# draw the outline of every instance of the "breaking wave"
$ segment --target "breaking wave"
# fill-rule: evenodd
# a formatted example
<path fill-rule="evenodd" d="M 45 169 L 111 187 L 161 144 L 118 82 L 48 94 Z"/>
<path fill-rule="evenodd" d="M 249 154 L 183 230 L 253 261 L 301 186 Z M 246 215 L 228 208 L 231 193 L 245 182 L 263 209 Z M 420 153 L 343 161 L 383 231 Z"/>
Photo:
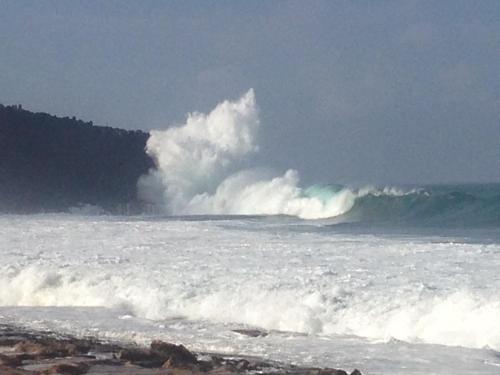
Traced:
<path fill-rule="evenodd" d="M 91 306 L 120 307 L 139 317 L 156 320 L 168 319 L 174 316 L 182 316 L 189 319 L 228 323 L 238 323 L 271 330 L 332 335 L 347 334 L 385 341 L 395 338 L 409 342 L 421 342 L 463 346 L 475 348 L 489 347 L 500 350 L 500 323 L 496 317 L 500 314 L 500 301 L 497 296 L 463 290 L 442 296 L 425 293 L 424 288 L 399 293 L 369 290 L 347 291 L 334 286 L 324 287 L 314 284 L 314 288 L 296 287 L 283 288 L 255 283 L 233 286 L 228 284 L 223 287 L 211 285 L 214 289 L 203 292 L 192 289 L 195 285 L 181 285 L 170 279 L 168 289 L 162 282 L 118 274 L 111 278 L 62 270 L 50 272 L 32 267 L 13 275 L 0 277 L 0 305 L 21 306 Z"/>
<path fill-rule="evenodd" d="M 468 187 L 406 189 L 365 187 L 356 189 L 340 186 L 314 186 L 302 188 L 298 171 L 290 169 L 282 175 L 274 176 L 255 168 L 251 168 L 251 156 L 258 151 L 257 137 L 260 124 L 254 91 L 251 89 L 237 101 L 225 101 L 219 104 L 208 114 L 191 113 L 184 124 L 161 130 L 151 131 L 145 151 L 155 160 L 156 167 L 138 181 L 139 196 L 145 201 L 156 204 L 163 212 L 173 215 L 211 214 L 216 215 L 288 215 L 306 219 L 337 218 L 337 221 L 402 222 L 414 222 L 435 224 L 439 221 L 455 224 L 488 224 L 500 222 L 500 188 L 495 188 L 496 195 L 484 197 L 467 191 Z"/>
<path fill-rule="evenodd" d="M 253 90 L 249 90 L 243 97 L 236 101 L 223 101 L 210 114 L 193 113 L 189 115 L 185 124 L 162 131 L 152 131 L 146 147 L 147 153 L 155 160 L 156 169 L 140 179 L 138 184 L 141 199 L 161 205 L 168 214 L 218 214 L 291 215 L 306 219 L 314 219 L 338 216 L 348 211 L 354 205 L 355 193 L 347 189 L 338 192 L 326 200 L 310 194 L 300 187 L 298 171 L 288 170 L 283 175 L 271 177 L 260 170 L 249 168 L 249 159 L 252 154 L 258 151 L 257 134 L 260 123 Z"/>

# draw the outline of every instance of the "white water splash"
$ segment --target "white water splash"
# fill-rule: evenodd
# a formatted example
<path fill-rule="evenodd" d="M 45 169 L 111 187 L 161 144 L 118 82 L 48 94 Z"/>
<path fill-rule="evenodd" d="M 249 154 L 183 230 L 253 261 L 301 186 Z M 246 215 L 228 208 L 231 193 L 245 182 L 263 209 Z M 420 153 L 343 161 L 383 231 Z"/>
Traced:
<path fill-rule="evenodd" d="M 258 150 L 256 141 L 259 124 L 258 111 L 253 90 L 250 90 L 237 101 L 224 101 L 208 114 L 195 113 L 189 115 L 185 124 L 162 131 L 152 131 L 147 144 L 147 153 L 155 160 L 157 168 L 139 180 L 140 195 L 143 199 L 155 202 L 161 202 L 166 211 L 172 214 L 243 214 L 274 215 L 281 214 L 297 216 L 301 218 L 312 219 L 336 216 L 348 211 L 354 203 L 356 194 L 346 188 L 333 196 L 328 201 L 305 195 L 303 190 L 299 185 L 298 171 L 290 170 L 280 176 L 267 178 L 253 170 L 241 169 L 249 157 Z"/>

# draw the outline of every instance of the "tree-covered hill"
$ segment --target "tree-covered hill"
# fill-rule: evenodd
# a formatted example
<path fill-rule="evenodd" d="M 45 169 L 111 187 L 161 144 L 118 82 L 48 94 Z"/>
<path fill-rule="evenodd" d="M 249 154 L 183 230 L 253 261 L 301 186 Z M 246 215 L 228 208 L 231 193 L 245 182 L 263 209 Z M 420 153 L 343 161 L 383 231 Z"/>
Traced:
<path fill-rule="evenodd" d="M 32 212 L 65 211 L 70 207 L 85 204 L 97 205 L 115 212 L 121 207 L 137 204 L 136 184 L 139 177 L 147 172 L 152 165 L 152 160 L 143 152 L 149 134 L 139 131 L 129 131 L 107 127 L 95 126 L 90 122 L 85 122 L 71 118 L 61 118 L 44 113 L 34 113 L 23 109 L 19 106 L 0 106 L 0 212 Z"/>

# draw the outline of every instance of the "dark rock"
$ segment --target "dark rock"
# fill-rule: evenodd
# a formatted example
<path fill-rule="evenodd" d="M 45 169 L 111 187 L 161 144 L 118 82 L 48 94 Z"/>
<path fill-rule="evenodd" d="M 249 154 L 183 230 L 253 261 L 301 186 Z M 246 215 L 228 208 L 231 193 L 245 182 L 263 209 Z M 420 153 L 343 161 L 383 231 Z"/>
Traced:
<path fill-rule="evenodd" d="M 120 360 L 128 362 L 131 364 L 140 366 L 141 367 L 152 368 L 161 367 L 165 360 L 164 356 L 159 356 L 155 353 L 153 353 L 149 350 L 136 348 L 131 348 L 127 349 L 123 349 L 119 352 L 118 357 Z"/>
<path fill-rule="evenodd" d="M 33 375 L 37 374 L 31 371 L 19 369 L 16 369 L 8 366 L 0 365 L 0 374 L 5 375 Z"/>
<path fill-rule="evenodd" d="M 231 331 L 243 335 L 251 337 L 264 337 L 268 335 L 268 333 L 260 330 L 254 329 L 236 329 Z"/>
<path fill-rule="evenodd" d="M 163 369 L 167 369 L 170 370 L 169 373 L 176 374 L 184 374 L 182 373 L 191 374 L 205 373 L 208 371 L 201 370 L 201 369 L 198 365 L 194 364 L 190 364 L 175 362 L 177 361 L 173 358 L 175 357 L 170 357 L 162 366 Z"/>
<path fill-rule="evenodd" d="M 246 370 L 256 371 L 266 368 L 272 367 L 273 366 L 269 363 L 261 361 L 252 361 L 248 363 Z"/>
<path fill-rule="evenodd" d="M 24 340 L 17 343 L 14 347 L 14 351 L 36 357 L 50 358 L 61 357 L 65 357 L 85 352 L 85 348 L 70 342 L 61 342 L 54 340 L 48 340 L 39 342 L 28 340 Z"/>
<path fill-rule="evenodd" d="M 211 371 L 214 367 L 214 363 L 210 361 L 198 361 L 198 366 L 201 372 L 207 372 Z"/>
<path fill-rule="evenodd" d="M 0 365 L 3 365 L 13 367 L 17 367 L 21 365 L 22 363 L 22 358 L 18 357 L 20 356 L 12 355 L 6 355 L 0 354 Z"/>
<path fill-rule="evenodd" d="M 350 375 L 362 375 L 362 373 L 357 369 L 356 369 L 352 371 Z"/>
<path fill-rule="evenodd" d="M 67 375 L 81 375 L 86 373 L 89 369 L 89 365 L 82 363 L 60 363 L 52 366 L 48 369 L 43 372 L 44 375 L 54 374 Z"/>
<path fill-rule="evenodd" d="M 162 368 L 173 368 L 177 367 L 177 365 L 174 360 L 173 358 L 169 358 L 166 362 L 163 363 Z"/>
<path fill-rule="evenodd" d="M 343 370 L 329 368 L 311 368 L 305 373 L 308 375 L 349 375 Z"/>
<path fill-rule="evenodd" d="M 16 358 L 17 358 L 22 361 L 26 361 L 35 360 L 40 357 L 38 356 L 33 354 L 23 353 L 17 353 L 19 354 L 15 354 Z"/>
<path fill-rule="evenodd" d="M 243 371 L 248 369 L 250 362 L 244 359 L 242 359 L 236 363 L 235 368 L 238 371 Z"/>
<path fill-rule="evenodd" d="M 159 357 L 164 358 L 166 362 L 170 360 L 177 367 L 185 365 L 194 364 L 198 363 L 196 356 L 187 349 L 182 345 L 177 345 L 169 343 L 164 342 L 159 340 L 154 340 L 151 344 L 150 348 L 152 353 Z"/>
<path fill-rule="evenodd" d="M 36 356 L 41 355 L 41 353 L 46 351 L 46 349 L 42 344 L 30 341 L 21 341 L 16 344 L 13 349 L 17 352 L 22 353 L 31 354 Z"/>
<path fill-rule="evenodd" d="M 338 369 L 325 368 L 320 371 L 320 375 L 348 375 L 346 371 Z"/>
<path fill-rule="evenodd" d="M 216 366 L 220 366 L 224 361 L 224 358 L 220 356 L 212 355 L 211 358 L 212 363 Z"/>
<path fill-rule="evenodd" d="M 120 360 L 134 362 L 145 361 L 149 361 L 154 358 L 155 358 L 150 351 L 142 349 L 136 348 L 133 348 L 129 349 L 125 349 L 121 350 L 118 354 L 118 357 Z"/>
<path fill-rule="evenodd" d="M 189 369 L 185 368 L 175 368 L 171 369 L 168 369 L 165 375 L 200 375 L 204 373 L 197 370 Z"/>
<path fill-rule="evenodd" d="M 220 366 L 210 371 L 210 374 L 219 375 L 234 375 L 236 371 L 235 370 L 233 367 L 227 366 Z"/>

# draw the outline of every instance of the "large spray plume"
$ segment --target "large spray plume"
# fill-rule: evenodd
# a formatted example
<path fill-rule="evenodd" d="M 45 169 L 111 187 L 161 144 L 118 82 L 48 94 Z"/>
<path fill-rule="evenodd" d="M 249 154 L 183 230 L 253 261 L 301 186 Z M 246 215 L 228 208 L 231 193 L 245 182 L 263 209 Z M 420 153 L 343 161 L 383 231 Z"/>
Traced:
<path fill-rule="evenodd" d="M 139 180 L 139 191 L 142 198 L 148 201 L 159 204 L 170 214 L 205 214 L 292 215 L 307 219 L 331 217 L 344 213 L 353 206 L 356 194 L 346 189 L 330 195 L 327 200 L 324 196 L 311 194 L 310 190 L 305 191 L 299 187 L 298 172 L 289 169 L 284 175 L 270 178 L 254 169 L 244 169 L 245 164 L 253 153 L 258 151 L 256 140 L 259 124 L 258 110 L 256 105 L 254 91 L 251 89 L 237 101 L 225 101 L 217 105 L 209 114 L 195 113 L 189 114 L 185 124 L 162 131 L 152 131 L 146 147 L 147 152 L 155 161 L 157 168 Z"/>

